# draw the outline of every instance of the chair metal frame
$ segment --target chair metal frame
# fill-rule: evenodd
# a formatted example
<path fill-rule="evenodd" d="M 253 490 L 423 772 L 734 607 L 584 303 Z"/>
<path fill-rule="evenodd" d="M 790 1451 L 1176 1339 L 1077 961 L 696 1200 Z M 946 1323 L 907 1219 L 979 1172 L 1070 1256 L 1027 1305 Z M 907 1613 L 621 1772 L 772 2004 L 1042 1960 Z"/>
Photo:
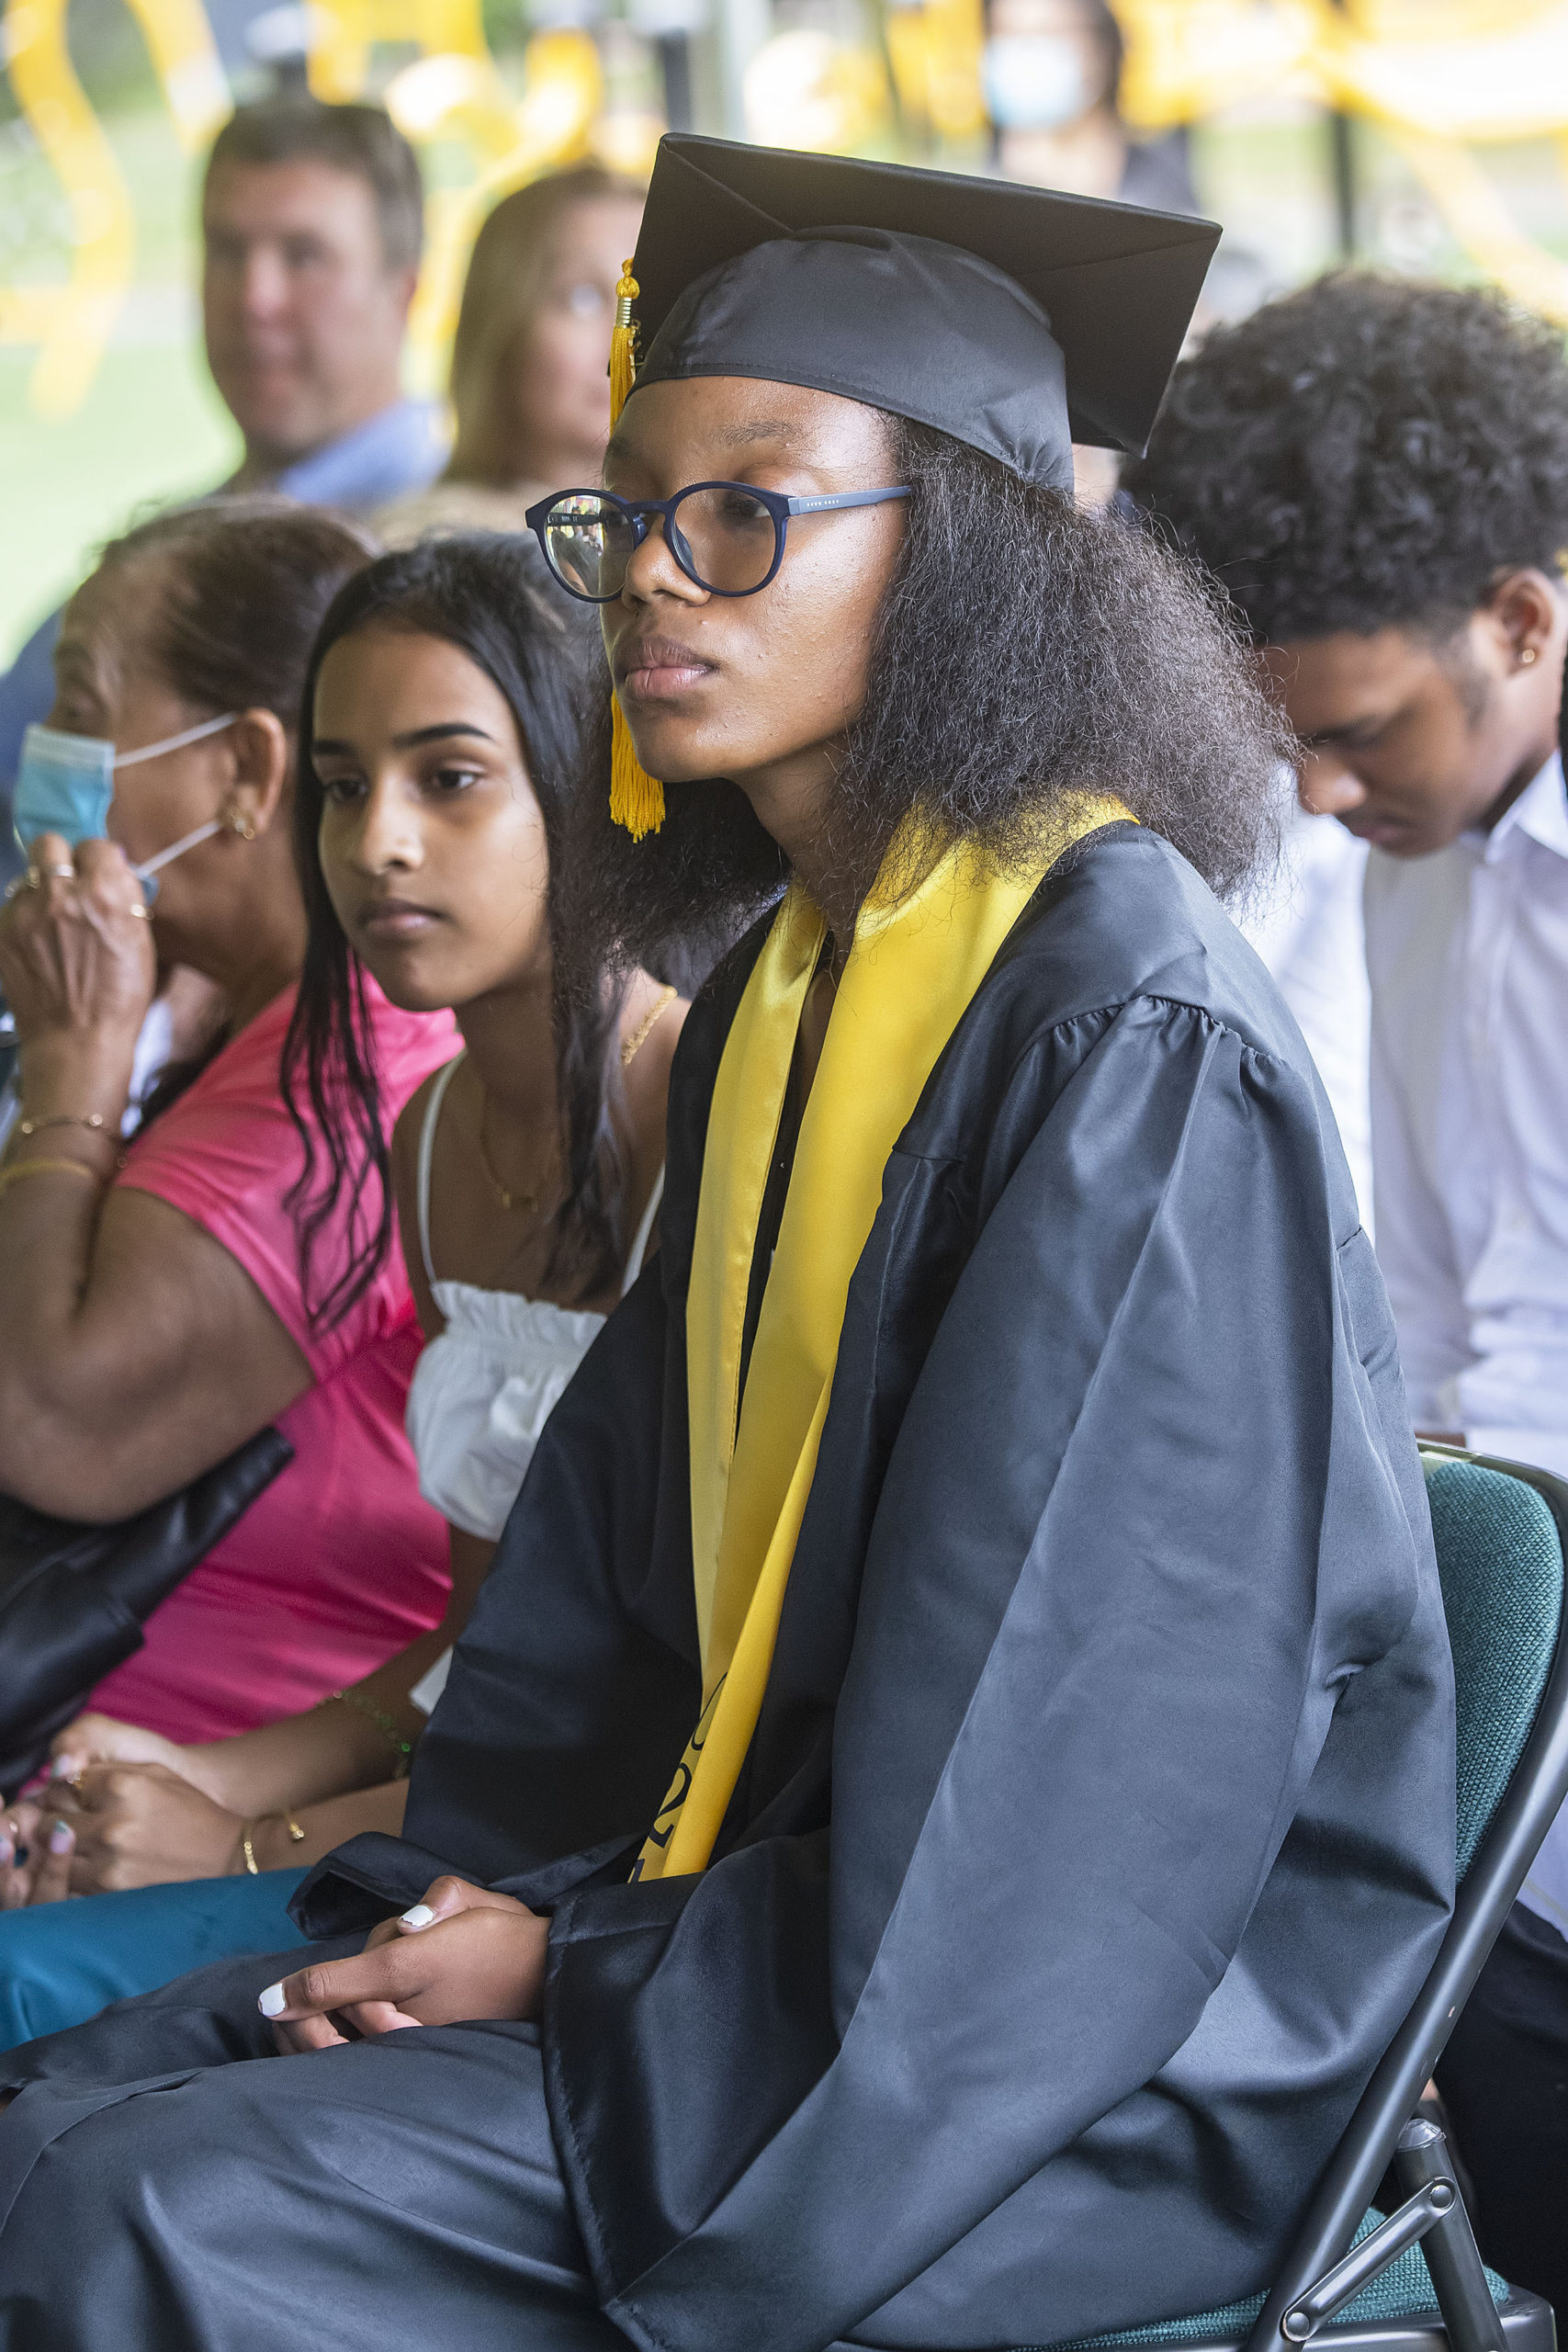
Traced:
<path fill-rule="evenodd" d="M 1566 1591 L 1555 1653 L 1529 1736 L 1458 1894 L 1452 1917 L 1427 1981 L 1359 2103 L 1241 2352 L 1294 2352 L 1413 2243 L 1424 2244 L 1443 2328 L 1414 2320 L 1342 2326 L 1332 2332 L 1336 2352 L 1432 2344 L 1445 2333 L 1453 2352 L 1554 2352 L 1551 2309 L 1540 2298 L 1513 2288 L 1501 2314 L 1492 2303 L 1461 2190 L 1438 2130 L 1415 2111 L 1547 1830 L 1568 1794 L 1568 1595 Z M 1454 1448 L 1423 1442 L 1423 1455 L 1465 1462 L 1519 1479 L 1540 1492 L 1552 1514 L 1568 1573 L 1568 1485 L 1543 1470 Z M 1358 2247 L 1350 2242 L 1392 2161 L 1407 2200 Z M 1205 2352 L 1187 2343 L 1180 2352 Z"/>

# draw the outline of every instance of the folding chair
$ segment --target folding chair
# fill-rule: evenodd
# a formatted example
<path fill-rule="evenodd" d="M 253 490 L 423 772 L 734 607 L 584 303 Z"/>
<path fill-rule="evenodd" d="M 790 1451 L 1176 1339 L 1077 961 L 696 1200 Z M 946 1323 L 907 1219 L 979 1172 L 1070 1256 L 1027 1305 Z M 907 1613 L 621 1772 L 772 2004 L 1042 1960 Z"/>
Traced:
<path fill-rule="evenodd" d="M 1568 1792 L 1568 1639 L 1563 1638 L 1568 1485 L 1536 1469 L 1432 1445 L 1422 1450 L 1456 1676 L 1458 1890 L 1454 1914 L 1428 1978 L 1363 2095 L 1270 2290 L 1215 2310 L 1054 2347 L 1055 2352 L 1109 2352 L 1109 2347 L 1179 2346 L 1183 2352 L 1292 2352 L 1320 2334 L 1330 2352 L 1555 2352 L 1554 2315 L 1546 2301 L 1483 2269 L 1442 2132 L 1416 2109 L 1550 1824 Z M 1386 2219 L 1370 2204 L 1391 2165 L 1404 2199 Z"/>

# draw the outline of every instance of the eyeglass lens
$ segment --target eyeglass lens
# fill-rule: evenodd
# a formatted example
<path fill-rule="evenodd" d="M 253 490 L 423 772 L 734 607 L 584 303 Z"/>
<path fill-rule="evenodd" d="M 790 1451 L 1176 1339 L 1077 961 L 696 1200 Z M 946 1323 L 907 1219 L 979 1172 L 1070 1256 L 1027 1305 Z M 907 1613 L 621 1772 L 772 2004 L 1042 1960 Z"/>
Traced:
<path fill-rule="evenodd" d="M 694 490 L 682 496 L 668 526 L 671 550 L 703 586 L 722 594 L 744 594 L 761 586 L 766 580 L 777 555 L 777 526 L 771 509 L 739 485 L 719 484 Z M 637 539 L 629 515 L 609 500 L 583 492 L 558 500 L 547 518 L 545 536 L 551 566 L 568 588 L 593 601 L 607 601 L 620 594 Z"/>

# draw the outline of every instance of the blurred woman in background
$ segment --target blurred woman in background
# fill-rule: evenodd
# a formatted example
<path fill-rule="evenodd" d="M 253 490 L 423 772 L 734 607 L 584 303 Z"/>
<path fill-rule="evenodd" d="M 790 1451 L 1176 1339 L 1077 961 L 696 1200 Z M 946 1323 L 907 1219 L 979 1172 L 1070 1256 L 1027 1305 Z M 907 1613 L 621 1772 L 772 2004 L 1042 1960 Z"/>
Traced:
<path fill-rule="evenodd" d="M 563 601 L 536 594 L 507 540 L 445 538 L 384 559 L 350 582 L 327 616 L 312 662 L 313 747 L 301 773 L 296 824 L 311 929 L 288 1051 L 291 1094 L 321 1137 L 304 1230 L 328 1232 L 334 1202 L 392 1181 L 408 1270 L 428 1341 L 415 1375 L 408 1416 L 424 1494 L 451 1523 L 452 1597 L 445 1622 L 359 1686 L 354 1706 L 329 1705 L 234 1739 L 181 1747 L 93 1714 L 56 1741 L 66 1775 L 49 1793 L 75 1842 L 30 1876 L 31 1908 L 0 1923 L 0 2047 L 56 2029 L 210 1957 L 297 1940 L 284 1906 L 307 1865 L 357 1831 L 400 1827 L 407 1763 L 550 1409 L 646 1254 L 660 1193 L 669 1068 L 685 1009 L 672 987 L 615 970 L 593 883 L 605 859 L 636 855 L 598 801 L 575 807 L 585 627 Z M 455 1006 L 464 1048 L 416 1092 L 385 1149 L 378 1076 L 358 1007 L 360 964 L 395 1003 L 417 1012 Z M 389 1210 L 348 1259 L 330 1261 L 329 1314 L 378 1277 L 392 1244 Z M 39 1910 L 68 1890 L 99 1900 Z"/>
<path fill-rule="evenodd" d="M 375 525 L 389 545 L 407 544 L 432 528 L 523 530 L 525 511 L 545 490 L 572 484 L 597 485 L 611 422 L 606 362 L 622 262 L 635 248 L 642 205 L 641 189 L 596 164 L 581 164 L 535 181 L 502 199 L 485 220 L 474 243 L 455 335 L 449 384 L 456 435 L 448 466 L 437 484 L 381 509 Z"/>
<path fill-rule="evenodd" d="M 25 756 L 17 803 L 28 801 L 30 760 L 68 771 L 86 738 L 113 792 L 106 840 L 39 834 L 28 879 L 0 913 L 0 982 L 18 1027 L 21 1114 L 0 1165 L 0 1489 L 45 1512 L 110 1523 L 178 1492 L 271 1422 L 292 1442 L 294 1459 L 145 1623 L 145 1645 L 100 1684 L 88 1703 L 175 1740 L 208 1740 L 276 1719 L 356 1681 L 443 1616 L 449 1577 L 441 1518 L 421 1497 L 402 1416 L 420 1336 L 403 1269 L 389 1261 L 330 1327 L 311 1318 L 302 1285 L 299 1223 L 287 1200 L 311 1145 L 312 1107 L 290 1115 L 279 1066 L 306 944 L 306 914 L 289 839 L 298 710 L 311 640 L 328 604 L 371 552 L 359 530 L 321 512 L 266 502 L 224 501 L 166 514 L 112 543 L 64 615 L 51 723 Z M 161 963 L 189 966 L 214 983 L 225 1011 L 200 1072 L 165 1085 L 121 1163 L 118 1147 L 135 1046 Z M 372 988 L 367 994 L 387 1130 L 418 1081 L 452 1049 L 449 1020 L 396 1010 Z M 363 1204 L 344 1196 L 314 1237 L 318 1270 L 348 1261 Z M 137 870 L 171 851 L 150 909 Z M 14 1861 L 13 1815 L 0 1817 L 0 1874 Z"/>

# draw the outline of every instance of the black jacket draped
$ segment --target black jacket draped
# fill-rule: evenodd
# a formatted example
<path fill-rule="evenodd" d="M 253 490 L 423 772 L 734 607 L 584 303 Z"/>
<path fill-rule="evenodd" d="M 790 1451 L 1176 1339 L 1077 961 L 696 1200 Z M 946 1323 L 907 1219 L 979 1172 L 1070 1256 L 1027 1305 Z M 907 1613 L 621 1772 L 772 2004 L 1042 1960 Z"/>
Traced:
<path fill-rule="evenodd" d="M 700 1695 L 690 1539 L 684 1312 L 708 1103 L 723 1041 L 762 933 L 744 942 L 693 1010 L 675 1065 L 660 1254 L 605 1328 L 547 1429 L 416 1763 L 404 1839 L 358 1838 L 313 1874 L 299 1916 L 323 1935 L 386 1914 L 449 1867 L 554 1910 L 543 2034 L 553 2134 L 604 2309 L 647 2352 L 807 2352 L 839 2340 L 934 2348 L 1039 2344 L 1201 2308 L 1258 2288 L 1432 1956 L 1450 1910 L 1453 1871 L 1452 1691 L 1441 1600 L 1387 1306 L 1324 1093 L 1272 982 L 1190 868 L 1156 836 L 1122 823 L 1095 835 L 1045 881 L 968 1010 L 888 1162 L 878 1216 L 852 1283 L 829 1409 L 753 1747 L 705 1875 L 630 1885 L 625 1875 L 693 1726 Z"/>

